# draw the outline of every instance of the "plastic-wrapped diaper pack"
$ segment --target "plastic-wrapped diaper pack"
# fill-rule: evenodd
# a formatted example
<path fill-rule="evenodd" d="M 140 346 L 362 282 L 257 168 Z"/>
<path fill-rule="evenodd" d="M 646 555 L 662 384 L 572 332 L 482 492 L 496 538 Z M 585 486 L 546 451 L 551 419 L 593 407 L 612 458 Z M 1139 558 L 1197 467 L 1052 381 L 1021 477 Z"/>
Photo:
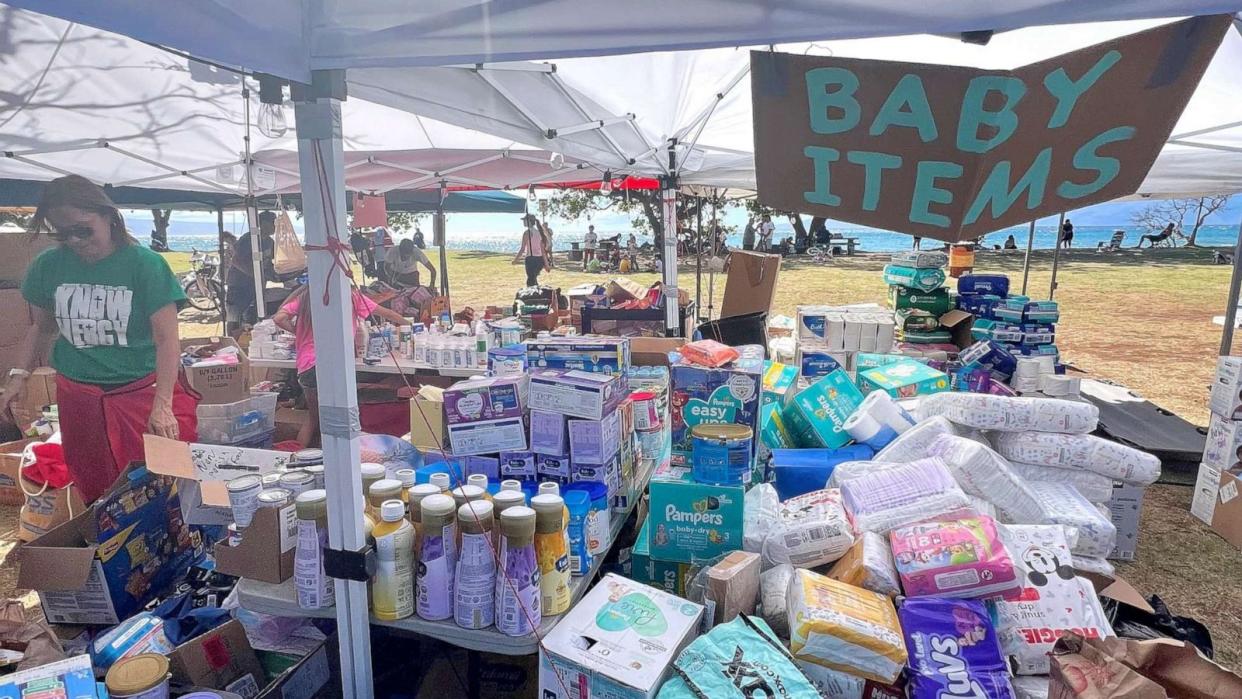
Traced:
<path fill-rule="evenodd" d="M 1015 692 L 1016 699 L 1049 699 L 1049 678 L 1046 676 L 1020 676 L 1012 678 L 1012 685 Z"/>
<path fill-rule="evenodd" d="M 841 490 L 847 510 L 853 518 L 856 529 L 884 534 L 896 527 L 952 513 L 968 507 L 970 502 L 940 459 L 931 458 L 863 475 L 845 482 Z"/>
<path fill-rule="evenodd" d="M 995 435 L 996 449 L 1009 460 L 1054 467 L 1082 469 L 1134 485 L 1149 485 L 1158 479 L 1161 471 L 1159 459 L 1153 455 L 1116 442 L 1089 435 L 1045 434 L 1034 432 L 1017 432 L 1019 433 Z"/>
<path fill-rule="evenodd" d="M 968 494 L 991 502 L 1010 519 L 1023 522 L 1032 521 L 1041 514 L 1041 509 L 1027 482 L 1013 471 L 1006 460 L 990 448 L 967 438 L 942 435 L 930 447 L 931 454 L 944 462 L 963 490 Z"/>
<path fill-rule="evenodd" d="M 761 550 L 764 568 L 787 563 L 802 568 L 813 567 L 833 562 L 846 553 L 854 543 L 853 531 L 842 504 L 840 491 L 834 489 L 815 491 L 781 502 L 778 519 L 764 540 Z"/>
<path fill-rule="evenodd" d="M 954 392 L 929 395 L 919 404 L 919 416 L 924 419 L 941 415 L 955 424 L 977 429 L 1008 432 L 1034 431 L 1073 434 L 1085 434 L 1095 430 L 1098 423 L 1098 408 L 1090 403 L 1047 398 L 1030 398 Z"/>
<path fill-rule="evenodd" d="M 902 672 L 907 656 L 896 612 L 890 599 L 883 595 L 846 584 L 806 570 L 795 570 L 788 592 L 788 613 L 790 633 L 790 649 L 795 658 L 826 666 L 833 669 L 886 683 L 893 683 Z"/>
<path fill-rule="evenodd" d="M 759 553 L 769 533 L 779 520 L 780 514 L 780 502 L 775 488 L 769 483 L 762 483 L 748 490 L 744 497 L 743 526 L 743 550 L 754 553 Z"/>
<path fill-rule="evenodd" d="M 883 269 L 884 282 L 889 285 L 896 285 L 928 292 L 935 290 L 943 285 L 946 277 L 943 269 L 933 268 L 923 268 L 911 267 L 894 264 L 889 264 Z"/>
<path fill-rule="evenodd" d="M 1097 557 L 1089 557 L 1074 555 L 1072 560 L 1074 568 L 1081 573 L 1088 573 L 1102 576 L 1110 578 L 1114 577 L 1116 572 L 1115 566 L 1106 559 Z"/>
<path fill-rule="evenodd" d="M 1063 527 L 1056 525 L 1009 525 L 1001 527 L 1001 534 L 1009 551 L 1025 570 L 1026 577 L 1020 597 L 1014 601 L 999 600 L 988 603 L 1002 649 L 1016 675 L 1043 675 L 1049 672 L 1048 653 L 1061 635 L 1070 631 L 1092 638 L 1114 635 L 1090 581 L 1076 576 Z"/>
<path fill-rule="evenodd" d="M 784 564 L 772 568 L 761 573 L 760 578 L 760 607 L 762 617 L 780 637 L 785 638 L 789 637 L 789 626 L 787 609 L 788 591 L 796 569 L 792 565 Z"/>
<path fill-rule="evenodd" d="M 911 598 L 903 602 L 898 612 L 906 642 L 909 667 L 907 693 L 908 699 L 945 699 L 949 697 L 969 697 L 981 699 L 1015 699 L 1015 694 L 1010 682 L 1008 669 L 996 634 L 984 603 L 974 600 Z"/>
<path fill-rule="evenodd" d="M 912 597 L 932 596 L 939 597 L 983 598 L 1015 595 L 1021 584 L 1012 559 L 998 535 L 995 522 L 989 517 L 981 516 L 955 520 L 923 522 L 894 529 L 889 535 L 895 562 L 906 595 Z"/>
<path fill-rule="evenodd" d="M 903 462 L 855 461 L 849 461 L 837 465 L 827 483 L 828 488 L 840 488 L 845 482 L 866 474 L 905 465 Z"/>
<path fill-rule="evenodd" d="M 933 417 L 921 421 L 896 438 L 874 456 L 874 460 L 880 462 L 910 462 L 927 456 L 929 446 L 942 434 L 958 435 L 957 429 L 944 417 Z"/>
<path fill-rule="evenodd" d="M 888 540 L 879 534 L 863 531 L 857 538 L 851 549 L 833 565 L 827 575 L 835 580 L 893 597 L 901 594 L 901 588 Z"/>
<path fill-rule="evenodd" d="M 1029 482 L 1035 481 L 1044 482 L 1059 482 L 1073 485 L 1089 501 L 1093 503 L 1107 502 L 1112 498 L 1113 479 L 1090 471 L 1009 461 L 1011 468 L 1015 473 Z"/>
<path fill-rule="evenodd" d="M 1116 529 L 1109 517 L 1088 501 L 1072 486 L 1064 483 L 1044 482 L 1036 482 L 1028 484 L 1040 504 L 1042 513 L 1039 518 L 1026 524 L 1057 524 L 1075 528 L 1078 541 L 1070 546 L 1075 555 L 1105 558 L 1114 548 L 1116 539 Z"/>
<path fill-rule="evenodd" d="M 807 679 L 818 690 L 820 699 L 902 699 L 906 696 L 904 687 L 900 681 L 895 685 L 880 683 L 828 668 L 817 664 L 795 659 L 794 663 Z"/>
<path fill-rule="evenodd" d="M 701 696 L 716 699 L 745 699 L 751 696 L 742 683 L 735 682 L 735 676 L 721 670 L 744 654 L 748 670 L 756 674 L 751 679 L 780 683 L 783 699 L 820 699 L 819 691 L 799 670 L 771 629 L 762 620 L 741 616 L 717 626 L 709 632 L 696 638 L 679 654 L 674 663 L 675 671 L 659 690 L 657 699 L 696 699 Z"/>

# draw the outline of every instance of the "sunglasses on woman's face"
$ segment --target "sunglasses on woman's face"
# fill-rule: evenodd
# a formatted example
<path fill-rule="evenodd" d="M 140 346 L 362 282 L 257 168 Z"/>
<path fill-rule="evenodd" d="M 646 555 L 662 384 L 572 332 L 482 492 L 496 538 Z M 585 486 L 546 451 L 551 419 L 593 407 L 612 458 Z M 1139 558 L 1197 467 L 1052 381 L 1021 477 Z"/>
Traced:
<path fill-rule="evenodd" d="M 88 225 L 82 224 L 56 228 L 48 234 L 52 239 L 61 242 L 67 241 L 72 238 L 85 239 L 89 238 L 94 235 L 94 229 Z"/>

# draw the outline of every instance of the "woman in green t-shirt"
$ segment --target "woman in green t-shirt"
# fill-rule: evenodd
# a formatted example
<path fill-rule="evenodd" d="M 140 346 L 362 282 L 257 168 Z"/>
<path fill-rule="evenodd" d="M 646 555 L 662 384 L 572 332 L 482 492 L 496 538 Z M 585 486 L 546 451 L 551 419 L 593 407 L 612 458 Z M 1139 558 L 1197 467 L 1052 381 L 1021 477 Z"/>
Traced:
<path fill-rule="evenodd" d="M 58 244 L 39 255 L 28 269 L 22 290 L 35 322 L 24 340 L 20 360 L 0 398 L 0 412 L 8 417 L 10 404 L 21 394 L 28 376 L 50 352 L 50 364 L 57 372 L 57 401 L 65 460 L 83 499 L 89 503 L 104 493 L 129 462 L 143 459 L 143 433 L 176 439 L 195 440 L 197 396 L 185 384 L 181 371 L 176 304 L 186 297 L 163 257 L 131 240 L 118 210 L 103 189 L 83 177 L 70 175 L 48 183 L 32 221 L 33 234 L 47 233 Z"/>

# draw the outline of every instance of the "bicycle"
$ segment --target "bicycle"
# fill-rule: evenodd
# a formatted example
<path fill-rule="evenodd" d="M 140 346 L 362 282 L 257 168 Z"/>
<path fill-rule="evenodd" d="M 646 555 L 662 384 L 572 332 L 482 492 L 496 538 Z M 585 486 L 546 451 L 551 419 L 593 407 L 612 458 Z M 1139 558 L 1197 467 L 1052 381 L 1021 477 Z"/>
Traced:
<path fill-rule="evenodd" d="M 811 261 L 817 264 L 825 264 L 831 262 L 834 256 L 830 247 L 813 246 L 806 249 L 806 253 L 811 259 Z"/>
<path fill-rule="evenodd" d="M 215 253 L 203 252 L 193 248 L 191 258 L 191 270 L 183 275 L 181 284 L 189 305 L 197 310 L 208 312 L 218 312 L 223 305 L 224 289 L 219 277 L 219 257 Z"/>

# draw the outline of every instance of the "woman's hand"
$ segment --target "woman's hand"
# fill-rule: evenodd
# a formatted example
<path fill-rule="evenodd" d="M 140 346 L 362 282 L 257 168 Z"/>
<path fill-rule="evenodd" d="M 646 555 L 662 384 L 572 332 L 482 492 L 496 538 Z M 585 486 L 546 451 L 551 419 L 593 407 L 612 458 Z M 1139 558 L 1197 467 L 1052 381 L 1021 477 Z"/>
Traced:
<path fill-rule="evenodd" d="M 171 439 L 179 439 L 179 428 L 177 420 L 172 408 L 172 399 L 157 396 L 154 402 L 148 425 L 149 433 Z"/>
<path fill-rule="evenodd" d="M 15 375 L 10 377 L 6 386 L 0 394 L 0 418 L 15 425 L 16 421 L 11 412 L 11 405 L 22 398 L 25 392 L 26 382 L 26 376 L 19 375 Z"/>

